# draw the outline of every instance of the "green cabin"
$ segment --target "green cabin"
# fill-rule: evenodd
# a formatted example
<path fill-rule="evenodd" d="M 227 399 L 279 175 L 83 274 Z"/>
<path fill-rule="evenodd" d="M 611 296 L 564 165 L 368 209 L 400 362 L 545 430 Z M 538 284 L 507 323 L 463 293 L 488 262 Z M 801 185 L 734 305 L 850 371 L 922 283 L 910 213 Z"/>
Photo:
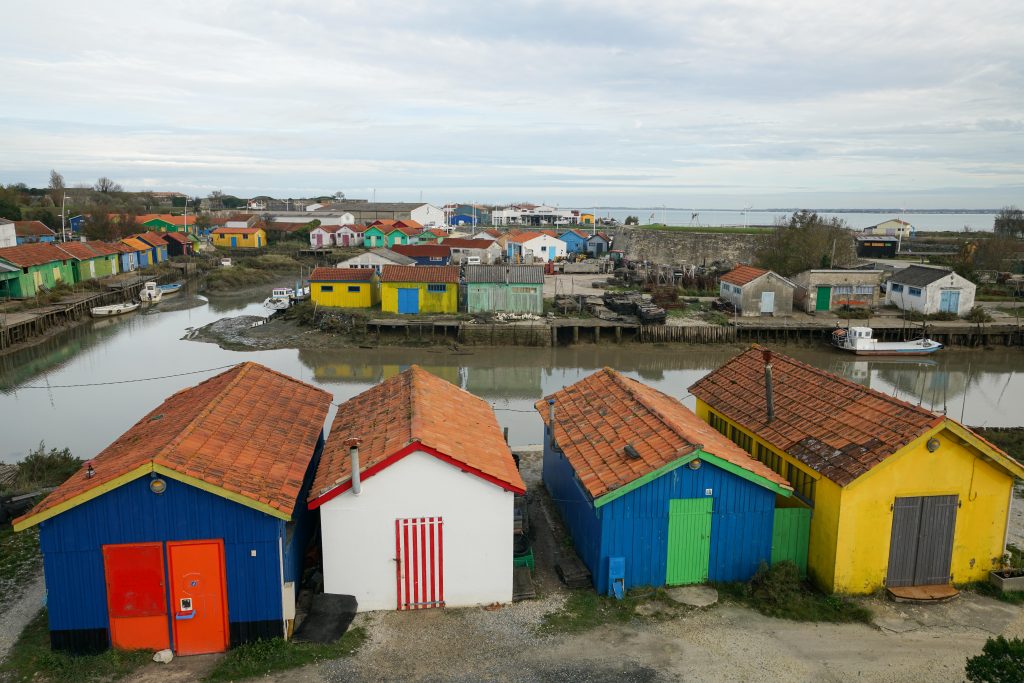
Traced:
<path fill-rule="evenodd" d="M 0 298 L 22 298 L 35 296 L 40 289 L 51 289 L 62 283 L 71 285 L 76 282 L 70 255 L 51 243 L 30 243 L 0 249 L 0 264 L 5 265 L 0 271 Z"/>
<path fill-rule="evenodd" d="M 101 247 L 94 243 L 82 242 L 67 242 L 58 247 L 69 255 L 75 283 L 87 280 L 112 276 L 118 273 L 118 264 L 119 256 L 111 250 Z"/>
<path fill-rule="evenodd" d="M 543 265 L 466 265 L 465 270 L 466 294 L 466 309 L 468 313 L 505 312 L 543 314 L 543 290 L 544 278 Z"/>

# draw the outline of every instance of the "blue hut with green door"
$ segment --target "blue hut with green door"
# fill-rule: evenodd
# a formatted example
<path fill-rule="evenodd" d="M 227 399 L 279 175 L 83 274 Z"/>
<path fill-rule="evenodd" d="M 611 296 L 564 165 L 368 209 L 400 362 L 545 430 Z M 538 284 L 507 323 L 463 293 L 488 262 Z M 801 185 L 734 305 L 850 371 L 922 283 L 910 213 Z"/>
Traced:
<path fill-rule="evenodd" d="M 331 394 L 249 361 L 169 397 L 13 524 L 16 532 L 38 525 L 43 556 L 51 647 L 81 654 L 108 649 L 171 649 L 178 655 L 218 652 L 240 643 L 288 635 L 306 547 L 314 525 L 305 503 L 324 443 L 323 426 L 332 399 Z"/>
<path fill-rule="evenodd" d="M 787 500 L 793 489 L 782 477 L 752 457 L 672 397 L 606 368 L 536 403 L 536 408 L 546 420 L 542 478 L 599 593 L 620 595 L 633 586 L 660 586 L 749 579 L 762 563 L 785 559 L 785 548 L 772 549 L 776 500 Z"/>

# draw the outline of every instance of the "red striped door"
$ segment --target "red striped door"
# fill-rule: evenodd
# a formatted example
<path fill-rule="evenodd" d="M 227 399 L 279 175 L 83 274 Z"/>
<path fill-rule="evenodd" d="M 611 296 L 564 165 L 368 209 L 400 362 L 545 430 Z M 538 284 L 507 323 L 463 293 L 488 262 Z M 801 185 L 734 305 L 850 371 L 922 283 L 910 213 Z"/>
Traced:
<path fill-rule="evenodd" d="M 444 606 L 443 555 L 443 520 L 439 517 L 397 519 L 395 524 L 397 569 L 396 576 L 398 602 L 397 609 L 402 610 L 421 609 Z"/>

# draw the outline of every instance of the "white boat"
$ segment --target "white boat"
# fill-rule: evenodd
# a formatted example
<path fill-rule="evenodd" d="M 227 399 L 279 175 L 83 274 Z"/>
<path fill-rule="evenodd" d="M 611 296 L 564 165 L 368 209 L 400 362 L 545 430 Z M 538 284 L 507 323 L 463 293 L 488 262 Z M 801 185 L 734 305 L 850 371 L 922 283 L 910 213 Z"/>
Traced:
<path fill-rule="evenodd" d="M 310 286 L 295 288 L 297 289 L 291 291 L 290 295 L 293 301 L 299 301 L 307 299 L 310 297 Z"/>
<path fill-rule="evenodd" d="M 89 310 L 93 317 L 109 317 L 128 313 L 136 310 L 142 305 L 139 303 L 120 303 L 111 305 L 93 307 Z"/>
<path fill-rule="evenodd" d="M 158 287 L 156 281 L 150 281 L 145 283 L 143 288 L 139 293 L 140 300 L 145 303 L 156 303 L 160 301 L 163 295 L 163 291 Z"/>
<path fill-rule="evenodd" d="M 289 288 L 274 288 L 271 295 L 263 303 L 264 307 L 273 310 L 284 310 L 290 307 L 292 303 L 293 291 Z"/>
<path fill-rule="evenodd" d="M 220 265 L 223 267 L 232 267 L 232 263 L 231 258 L 226 257 L 220 259 Z"/>
<path fill-rule="evenodd" d="M 832 342 L 837 348 L 851 352 L 857 355 L 878 355 L 901 356 L 926 355 L 937 352 L 943 348 L 943 344 L 934 340 L 923 338 L 908 341 L 896 342 L 880 342 L 873 337 L 873 330 L 869 327 L 851 327 L 847 329 L 839 328 L 832 333 Z"/>
<path fill-rule="evenodd" d="M 161 284 L 156 287 L 161 291 L 163 295 L 171 295 L 176 293 L 180 291 L 183 285 L 182 283 L 173 283 L 169 284 Z"/>

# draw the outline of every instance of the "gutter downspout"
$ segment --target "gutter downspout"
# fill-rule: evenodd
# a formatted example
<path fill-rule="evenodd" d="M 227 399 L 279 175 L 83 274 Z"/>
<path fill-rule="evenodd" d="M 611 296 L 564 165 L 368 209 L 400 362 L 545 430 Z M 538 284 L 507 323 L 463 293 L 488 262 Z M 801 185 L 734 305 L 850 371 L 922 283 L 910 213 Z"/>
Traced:
<path fill-rule="evenodd" d="M 351 489 L 354 495 L 358 496 L 361 492 L 360 463 L 359 456 L 359 446 L 362 440 L 358 438 L 349 438 L 346 442 L 349 448 L 349 453 L 351 465 Z"/>

